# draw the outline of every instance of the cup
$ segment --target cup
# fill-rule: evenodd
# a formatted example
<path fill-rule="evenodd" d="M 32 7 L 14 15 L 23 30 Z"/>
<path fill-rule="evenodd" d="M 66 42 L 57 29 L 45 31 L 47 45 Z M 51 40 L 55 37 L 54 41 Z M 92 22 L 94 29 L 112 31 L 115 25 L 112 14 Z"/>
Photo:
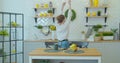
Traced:
<path fill-rule="evenodd" d="M 58 50 L 58 44 L 55 44 L 54 46 L 54 50 Z"/>

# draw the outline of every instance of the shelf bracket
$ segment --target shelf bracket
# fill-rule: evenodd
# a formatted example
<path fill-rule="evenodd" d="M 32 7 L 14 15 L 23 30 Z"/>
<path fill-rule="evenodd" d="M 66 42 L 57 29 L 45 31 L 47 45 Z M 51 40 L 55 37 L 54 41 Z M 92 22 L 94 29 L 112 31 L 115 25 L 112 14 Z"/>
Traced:
<path fill-rule="evenodd" d="M 35 16 L 34 20 L 35 18 L 35 23 L 37 23 L 37 18 Z"/>
<path fill-rule="evenodd" d="M 34 11 L 37 12 L 37 8 L 34 8 Z"/>
<path fill-rule="evenodd" d="M 88 8 L 86 8 L 86 13 L 88 13 Z"/>
<path fill-rule="evenodd" d="M 55 8 L 53 8 L 53 15 L 55 12 Z"/>
<path fill-rule="evenodd" d="M 88 17 L 86 17 L 86 23 L 88 23 Z"/>
<path fill-rule="evenodd" d="M 105 17 L 105 24 L 107 21 L 107 17 Z"/>
<path fill-rule="evenodd" d="M 55 23 L 55 17 L 53 17 L 53 23 Z"/>
<path fill-rule="evenodd" d="M 107 11 L 107 7 L 105 7 L 105 9 L 104 13 L 108 12 Z"/>

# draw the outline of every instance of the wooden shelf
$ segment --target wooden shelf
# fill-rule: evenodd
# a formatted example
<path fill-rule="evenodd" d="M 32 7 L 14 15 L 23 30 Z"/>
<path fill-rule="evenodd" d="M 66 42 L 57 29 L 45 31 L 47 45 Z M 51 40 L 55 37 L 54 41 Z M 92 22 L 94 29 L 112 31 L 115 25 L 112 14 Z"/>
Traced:
<path fill-rule="evenodd" d="M 102 18 L 109 17 L 107 15 L 103 15 L 101 16 L 87 16 L 85 17 L 92 18 Z"/>
<path fill-rule="evenodd" d="M 95 25 L 84 25 L 87 27 L 93 27 Z M 103 27 L 107 27 L 109 25 L 102 25 Z"/>
<path fill-rule="evenodd" d="M 33 8 L 36 9 L 50 9 L 50 7 L 46 8 L 43 7 L 39 8 Z M 52 7 L 52 9 L 55 9 L 55 7 Z"/>
<path fill-rule="evenodd" d="M 2 27 L 5 28 L 22 28 L 22 26 L 15 26 L 17 27 L 10 26 L 12 27 L 8 26 L 0 26 L 1 29 Z"/>
<path fill-rule="evenodd" d="M 36 49 L 29 53 L 29 56 L 101 56 L 101 54 L 97 49 L 93 48 L 80 48 L 77 50 L 83 50 L 85 52 L 82 54 L 71 54 L 63 52 L 66 50 L 61 51 L 56 53 L 57 52 L 47 53 L 49 52 L 45 52 L 43 51 L 47 49 L 45 48 L 39 48 L 37 49 Z"/>
<path fill-rule="evenodd" d="M 104 6 L 94 7 L 88 6 L 85 8 L 108 8 L 108 6 Z"/>
<path fill-rule="evenodd" d="M 47 39 L 44 39 L 40 40 L 25 40 L 25 42 L 58 42 L 58 40 Z"/>
<path fill-rule="evenodd" d="M 55 18 L 55 16 L 48 16 L 44 17 L 36 16 L 33 18 Z"/>
<path fill-rule="evenodd" d="M 72 42 L 84 42 L 97 43 L 105 43 L 103 42 L 107 43 L 105 42 L 110 43 L 108 42 L 112 43 L 116 42 L 120 42 L 120 40 L 107 40 L 95 41 L 88 41 L 84 40 L 80 40 L 78 41 L 69 41 Z M 45 39 L 41 40 L 26 40 L 23 42 L 58 42 L 58 40 Z"/>

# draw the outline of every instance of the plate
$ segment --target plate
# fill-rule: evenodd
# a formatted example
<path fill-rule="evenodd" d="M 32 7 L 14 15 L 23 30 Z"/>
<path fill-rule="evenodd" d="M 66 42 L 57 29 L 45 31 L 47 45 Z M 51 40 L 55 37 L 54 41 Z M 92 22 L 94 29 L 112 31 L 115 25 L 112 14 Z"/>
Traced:
<path fill-rule="evenodd" d="M 71 50 L 66 50 L 63 52 L 71 54 L 80 54 L 85 52 L 82 50 L 78 50 L 75 52 Z"/>
<path fill-rule="evenodd" d="M 63 50 L 59 50 L 49 49 L 45 49 L 44 52 L 59 52 Z"/>

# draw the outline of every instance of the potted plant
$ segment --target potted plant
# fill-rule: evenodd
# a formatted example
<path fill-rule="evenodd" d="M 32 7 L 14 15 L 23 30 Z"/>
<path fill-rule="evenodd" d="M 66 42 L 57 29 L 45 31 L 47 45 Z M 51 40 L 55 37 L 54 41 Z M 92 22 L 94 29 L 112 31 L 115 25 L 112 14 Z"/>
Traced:
<path fill-rule="evenodd" d="M 17 22 L 13 21 L 11 21 L 11 22 L 11 27 L 17 27 L 21 25 L 17 24 Z M 10 26 L 10 23 L 7 24 Z"/>
<path fill-rule="evenodd" d="M 98 32 L 99 29 L 103 27 L 102 26 L 101 24 L 98 24 L 93 26 L 93 30 L 96 32 Z"/>
<path fill-rule="evenodd" d="M 41 29 L 44 27 L 41 25 L 37 25 L 39 26 L 35 26 L 36 28 Z"/>
<path fill-rule="evenodd" d="M 98 11 L 97 14 L 99 16 L 101 16 L 101 11 Z"/>
<path fill-rule="evenodd" d="M 8 36 L 8 31 L 6 30 L 1 30 L 0 33 L 0 41 L 3 41 L 4 37 L 7 36 Z"/>
<path fill-rule="evenodd" d="M 111 30 L 114 34 L 114 40 L 119 40 L 119 36 L 117 35 L 119 35 L 117 31 L 119 30 L 116 28 L 111 28 Z"/>
<path fill-rule="evenodd" d="M 108 32 L 104 32 L 102 33 L 103 37 L 103 40 L 113 40 L 113 37 L 114 33 L 110 31 L 106 31 Z"/>
<path fill-rule="evenodd" d="M 98 41 L 102 40 L 102 33 L 96 33 L 94 37 L 94 41 Z"/>
<path fill-rule="evenodd" d="M 53 16 L 53 12 L 50 8 L 47 12 L 48 12 L 48 14 L 50 17 Z"/>

